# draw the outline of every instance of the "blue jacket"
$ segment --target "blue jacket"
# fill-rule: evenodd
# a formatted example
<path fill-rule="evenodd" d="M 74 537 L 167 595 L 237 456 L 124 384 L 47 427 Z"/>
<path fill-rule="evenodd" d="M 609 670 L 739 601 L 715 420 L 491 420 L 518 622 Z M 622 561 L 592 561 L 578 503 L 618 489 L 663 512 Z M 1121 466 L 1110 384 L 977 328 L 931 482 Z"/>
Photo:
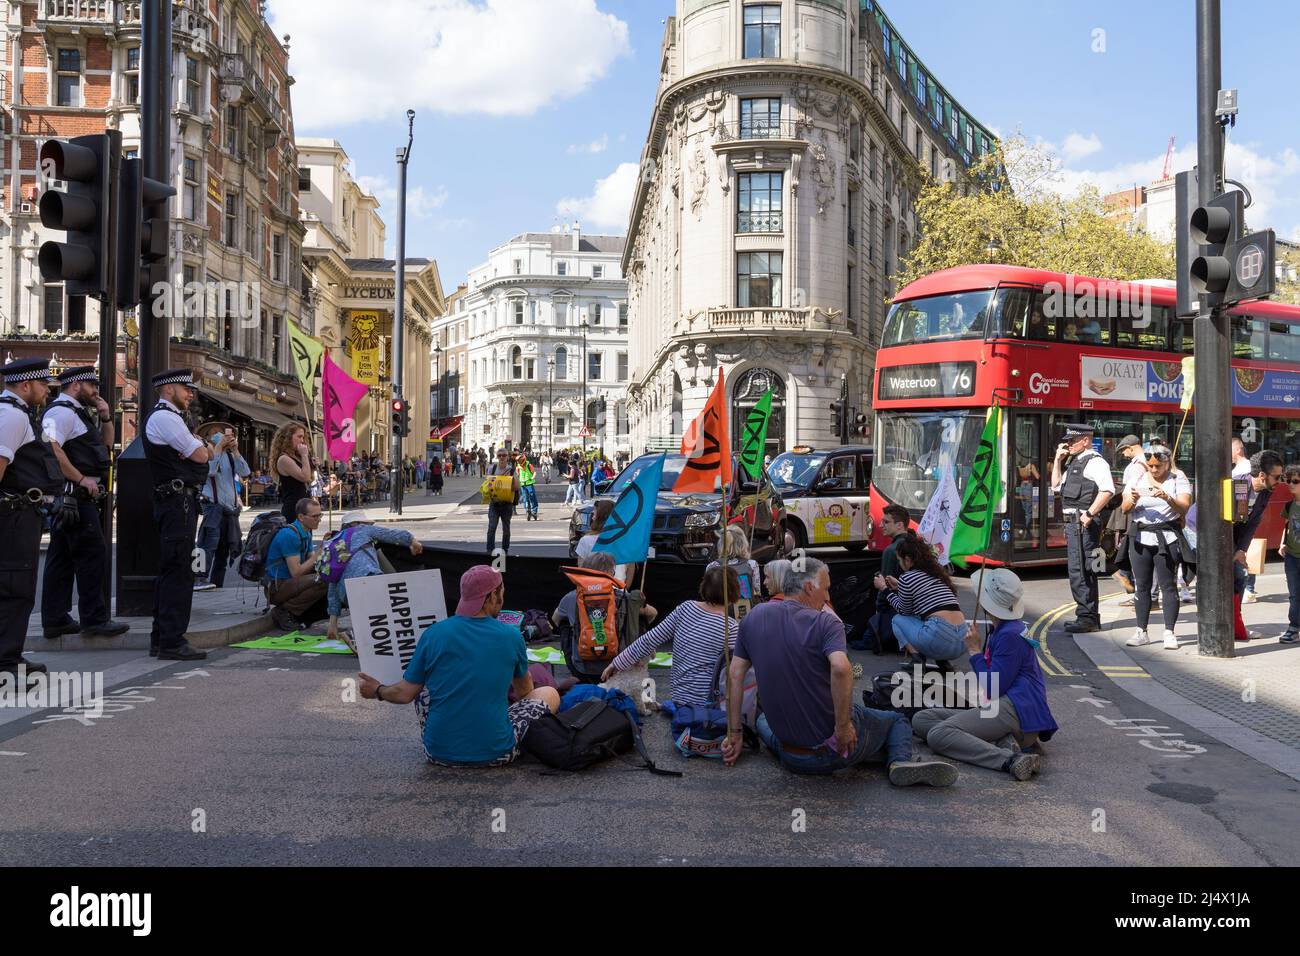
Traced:
<path fill-rule="evenodd" d="M 997 674 L 998 695 L 1008 697 L 1014 706 L 1023 733 L 1038 733 L 1043 740 L 1049 740 L 1058 727 L 1048 707 L 1045 684 L 1038 662 L 1035 646 L 1025 638 L 1025 625 L 1023 621 L 1009 621 L 1001 623 L 990 635 L 984 651 L 971 656 L 970 661 L 973 671 L 980 675 L 981 688 L 988 694 L 990 680 L 984 675 Z"/>

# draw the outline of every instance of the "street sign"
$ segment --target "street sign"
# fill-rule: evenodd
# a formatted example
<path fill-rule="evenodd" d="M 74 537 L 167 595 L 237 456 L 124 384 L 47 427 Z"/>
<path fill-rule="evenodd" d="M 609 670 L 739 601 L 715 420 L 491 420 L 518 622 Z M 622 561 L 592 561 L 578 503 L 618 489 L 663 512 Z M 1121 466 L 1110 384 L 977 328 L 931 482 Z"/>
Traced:
<path fill-rule="evenodd" d="M 585 424 L 580 430 L 578 434 L 578 438 L 590 438 L 592 433 L 588 427 Z"/>

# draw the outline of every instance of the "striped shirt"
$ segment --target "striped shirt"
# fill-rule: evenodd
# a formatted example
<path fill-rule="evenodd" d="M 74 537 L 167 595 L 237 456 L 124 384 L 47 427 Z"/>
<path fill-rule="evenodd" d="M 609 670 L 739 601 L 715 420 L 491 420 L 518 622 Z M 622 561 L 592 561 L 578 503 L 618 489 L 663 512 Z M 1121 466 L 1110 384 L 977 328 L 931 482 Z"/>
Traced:
<path fill-rule="evenodd" d="M 710 698 L 715 669 L 723 651 L 724 616 L 707 610 L 698 602 L 689 600 L 680 605 L 659 623 L 615 657 L 613 664 L 618 671 L 626 670 L 648 660 L 661 645 L 672 639 L 673 646 L 670 676 L 673 702 L 677 705 L 716 705 Z M 733 647 L 739 629 L 736 621 L 729 621 L 729 642 Z"/>
<path fill-rule="evenodd" d="M 940 610 L 960 610 L 954 591 L 946 585 L 942 579 L 930 575 L 918 569 L 913 569 L 903 573 L 898 580 L 898 589 L 888 594 L 888 600 L 896 614 L 924 618 Z"/>

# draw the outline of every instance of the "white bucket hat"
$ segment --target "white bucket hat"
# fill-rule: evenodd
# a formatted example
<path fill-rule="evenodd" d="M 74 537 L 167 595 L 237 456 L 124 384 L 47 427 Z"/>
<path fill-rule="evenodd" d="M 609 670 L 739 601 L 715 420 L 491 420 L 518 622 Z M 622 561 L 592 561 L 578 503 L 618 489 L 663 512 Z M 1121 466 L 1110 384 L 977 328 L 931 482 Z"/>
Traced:
<path fill-rule="evenodd" d="M 371 523 L 371 519 L 369 519 L 363 511 L 357 510 L 346 512 L 342 517 L 340 527 L 347 527 L 348 525 L 360 523 Z"/>
<path fill-rule="evenodd" d="M 1017 620 L 1022 618 L 1024 613 L 1024 590 L 1022 582 L 1013 572 L 1004 568 L 997 568 L 984 572 L 979 601 L 985 610 L 1000 620 Z"/>

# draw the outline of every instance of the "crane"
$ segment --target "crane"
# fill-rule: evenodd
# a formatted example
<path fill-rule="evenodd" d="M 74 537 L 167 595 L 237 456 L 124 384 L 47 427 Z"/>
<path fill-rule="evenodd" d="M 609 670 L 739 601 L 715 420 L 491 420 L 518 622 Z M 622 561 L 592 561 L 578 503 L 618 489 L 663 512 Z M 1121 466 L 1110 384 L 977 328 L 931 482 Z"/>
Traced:
<path fill-rule="evenodd" d="M 1170 166 L 1175 147 L 1176 135 L 1171 135 L 1169 139 L 1161 180 L 1162 181 L 1170 179 Z"/>

